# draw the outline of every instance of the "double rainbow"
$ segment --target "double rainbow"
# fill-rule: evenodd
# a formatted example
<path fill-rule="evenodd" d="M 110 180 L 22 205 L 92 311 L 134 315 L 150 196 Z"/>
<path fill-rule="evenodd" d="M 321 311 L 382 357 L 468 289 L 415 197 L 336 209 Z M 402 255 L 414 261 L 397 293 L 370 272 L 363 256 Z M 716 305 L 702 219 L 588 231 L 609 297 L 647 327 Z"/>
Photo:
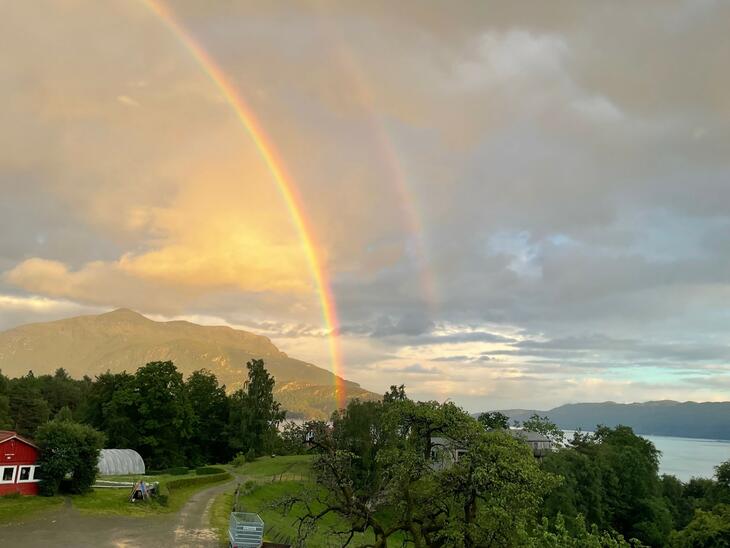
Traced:
<path fill-rule="evenodd" d="M 327 272 L 323 267 L 323 262 L 314 243 L 313 230 L 304 213 L 304 209 L 301 199 L 291 178 L 287 173 L 283 161 L 277 155 L 275 147 L 268 139 L 254 115 L 240 94 L 215 62 L 176 19 L 173 14 L 162 2 L 153 0 L 141 0 L 164 24 L 180 42 L 223 96 L 250 137 L 278 187 L 297 230 L 315 283 L 321 304 L 323 318 L 328 334 L 332 370 L 335 378 L 335 389 L 338 407 L 343 408 L 346 403 L 346 389 L 342 372 L 342 356 L 339 339 L 339 326 L 335 299 Z"/>

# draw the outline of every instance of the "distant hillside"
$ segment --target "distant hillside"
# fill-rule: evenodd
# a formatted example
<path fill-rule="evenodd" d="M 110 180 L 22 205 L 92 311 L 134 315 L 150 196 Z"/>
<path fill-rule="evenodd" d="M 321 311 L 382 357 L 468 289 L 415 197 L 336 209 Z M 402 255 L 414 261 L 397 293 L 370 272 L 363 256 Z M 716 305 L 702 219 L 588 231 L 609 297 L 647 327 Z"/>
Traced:
<path fill-rule="evenodd" d="M 534 413 L 547 416 L 561 428 L 571 430 L 592 430 L 599 424 L 613 427 L 619 424 L 631 426 L 637 434 L 716 439 L 730 439 L 730 402 L 709 402 L 703 403 L 667 401 L 655 401 L 643 403 L 621 404 L 613 402 L 568 404 L 546 411 L 525 410 L 521 409 L 501 410 L 513 420 L 523 421 Z"/>
<path fill-rule="evenodd" d="M 134 371 L 149 361 L 172 360 L 184 375 L 201 368 L 211 369 L 230 392 L 239 388 L 247 377 L 246 362 L 254 358 L 263 358 L 267 368 L 276 379 L 276 395 L 283 406 L 296 416 L 326 419 L 335 407 L 334 376 L 331 372 L 311 364 L 288 357 L 267 338 L 244 331 L 221 326 L 201 326 L 186 321 L 156 322 L 130 310 L 120 310 L 93 316 L 83 316 L 51 322 L 31 324 L 0 332 L 0 369 L 7 376 L 22 376 L 30 369 L 37 374 L 50 373 L 62 366 L 74 377 L 95 376 L 106 371 Z M 348 398 L 372 399 L 378 396 L 360 387 L 357 383 L 346 381 Z"/>

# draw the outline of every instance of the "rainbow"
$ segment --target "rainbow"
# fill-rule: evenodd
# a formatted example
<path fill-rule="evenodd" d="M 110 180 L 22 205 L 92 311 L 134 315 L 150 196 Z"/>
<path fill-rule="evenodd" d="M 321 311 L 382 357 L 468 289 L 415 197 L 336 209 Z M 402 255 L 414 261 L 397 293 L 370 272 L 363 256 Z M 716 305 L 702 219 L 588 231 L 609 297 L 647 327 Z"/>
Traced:
<path fill-rule="evenodd" d="M 413 194 L 397 148 L 390 137 L 386 126 L 374 107 L 374 100 L 365 76 L 348 48 L 348 41 L 331 21 L 322 7 L 320 20 L 322 25 L 322 32 L 338 46 L 333 50 L 343 72 L 352 85 L 353 95 L 367 114 L 369 126 L 383 163 L 395 190 L 403 217 L 404 228 L 410 239 L 412 256 L 419 276 L 421 296 L 433 316 L 438 300 L 434 274 L 423 237 L 424 231 L 422 223 L 415 206 L 417 202 Z"/>
<path fill-rule="evenodd" d="M 346 388 L 342 372 L 343 366 L 339 335 L 339 324 L 335 299 L 327 271 L 323 267 L 323 262 L 314 243 L 313 230 L 304 213 L 304 209 L 301 199 L 291 178 L 287 173 L 283 161 L 277 155 L 275 147 L 268 139 L 253 113 L 235 87 L 227 78 L 224 72 L 176 19 L 173 14 L 162 2 L 154 0 L 141 0 L 154 15 L 159 18 L 190 54 L 223 96 L 232 109 L 240 123 L 252 140 L 278 187 L 297 230 L 320 298 L 324 323 L 328 332 L 329 346 L 332 368 L 335 378 L 335 389 L 338 408 L 344 408 L 346 403 Z"/>

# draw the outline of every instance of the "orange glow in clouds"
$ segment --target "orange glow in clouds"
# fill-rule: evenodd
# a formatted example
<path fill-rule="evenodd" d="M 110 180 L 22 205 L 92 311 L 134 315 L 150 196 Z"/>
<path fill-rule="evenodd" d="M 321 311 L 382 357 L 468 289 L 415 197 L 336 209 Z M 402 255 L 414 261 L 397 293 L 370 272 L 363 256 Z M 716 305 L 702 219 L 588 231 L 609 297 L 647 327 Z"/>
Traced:
<path fill-rule="evenodd" d="M 329 346 L 333 372 L 336 377 L 336 391 L 339 408 L 345 407 L 346 390 L 342 376 L 342 358 L 338 332 L 339 328 L 335 299 L 331 289 L 328 273 L 322 266 L 322 261 L 313 242 L 313 231 L 303 212 L 304 208 L 291 177 L 287 174 L 282 160 L 278 157 L 275 149 L 258 123 L 254 115 L 234 86 L 214 61 L 174 17 L 172 13 L 162 2 L 150 0 L 141 0 L 153 12 L 178 39 L 220 91 L 253 142 L 269 170 L 279 189 L 299 234 L 320 298 L 324 322 L 329 333 Z"/>

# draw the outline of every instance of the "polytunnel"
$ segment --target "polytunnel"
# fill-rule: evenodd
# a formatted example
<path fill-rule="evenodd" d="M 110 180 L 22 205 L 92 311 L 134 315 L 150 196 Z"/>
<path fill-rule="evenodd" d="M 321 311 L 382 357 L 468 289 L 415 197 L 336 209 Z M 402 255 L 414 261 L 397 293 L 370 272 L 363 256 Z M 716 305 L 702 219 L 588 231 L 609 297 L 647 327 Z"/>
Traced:
<path fill-rule="evenodd" d="M 135 451 L 131 449 L 101 449 L 98 463 L 99 475 L 104 476 L 114 475 L 145 474 L 145 465 L 141 456 Z"/>

